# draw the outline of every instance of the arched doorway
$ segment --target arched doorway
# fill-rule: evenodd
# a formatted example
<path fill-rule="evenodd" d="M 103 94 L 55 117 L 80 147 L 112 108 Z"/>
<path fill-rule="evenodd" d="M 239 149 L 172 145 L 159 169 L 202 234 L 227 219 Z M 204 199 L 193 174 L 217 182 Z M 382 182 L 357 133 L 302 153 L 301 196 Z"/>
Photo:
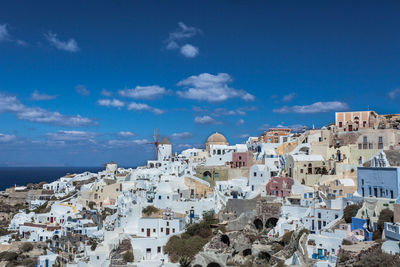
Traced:
<path fill-rule="evenodd" d="M 221 265 L 215 262 L 212 262 L 208 264 L 207 267 L 221 267 Z"/>
<path fill-rule="evenodd" d="M 312 165 L 310 162 L 308 165 L 308 174 L 312 174 Z"/>
<path fill-rule="evenodd" d="M 275 227 L 278 221 L 278 219 L 274 217 L 269 218 L 266 222 L 265 227 L 267 228 L 271 228 Z"/>
<path fill-rule="evenodd" d="M 263 228 L 263 224 L 262 220 L 258 219 L 255 219 L 254 222 L 253 222 L 257 230 L 261 231 Z"/>
<path fill-rule="evenodd" d="M 221 236 L 221 242 L 225 243 L 229 248 L 230 244 L 230 240 L 228 236 L 224 234 L 224 235 Z"/>
<path fill-rule="evenodd" d="M 264 260 L 267 262 L 269 262 L 271 257 L 271 256 L 268 252 L 264 251 L 260 251 L 262 252 L 259 252 L 258 257 L 259 259 Z"/>
<path fill-rule="evenodd" d="M 242 250 L 244 251 L 242 252 L 244 257 L 251 255 L 252 255 L 252 251 L 250 247 L 249 249 Z"/>
<path fill-rule="evenodd" d="M 212 178 L 212 174 L 208 171 L 206 171 L 203 173 L 203 177 L 205 180 L 210 179 Z"/>

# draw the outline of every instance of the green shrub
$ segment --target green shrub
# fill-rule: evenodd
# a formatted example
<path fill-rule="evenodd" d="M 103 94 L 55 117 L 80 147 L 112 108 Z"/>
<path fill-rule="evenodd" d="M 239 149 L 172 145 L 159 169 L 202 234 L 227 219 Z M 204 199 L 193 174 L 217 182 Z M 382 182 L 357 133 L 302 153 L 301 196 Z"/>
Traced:
<path fill-rule="evenodd" d="M 142 210 L 142 213 L 148 216 L 151 215 L 151 214 L 159 211 L 159 209 L 151 205 L 150 205 L 146 207 Z"/>
<path fill-rule="evenodd" d="M 89 210 L 90 208 L 92 210 L 96 204 L 95 202 L 91 201 L 88 203 Z"/>
<path fill-rule="evenodd" d="M 20 249 L 21 249 L 22 252 L 28 252 L 32 250 L 33 248 L 33 247 L 32 243 L 26 242 L 27 243 L 23 243 L 23 244 Z"/>
<path fill-rule="evenodd" d="M 30 258 L 26 258 L 20 263 L 24 266 L 31 267 L 35 267 L 36 265 L 36 261 Z"/>
<path fill-rule="evenodd" d="M 50 211 L 51 207 L 49 207 L 47 206 L 48 202 L 45 202 L 45 203 L 33 210 L 33 212 L 37 214 L 42 213 L 46 213 Z"/>
<path fill-rule="evenodd" d="M 379 231 L 383 232 L 384 228 L 384 223 L 387 222 L 393 222 L 394 216 L 394 215 L 393 211 L 387 208 L 385 209 L 384 209 L 380 212 L 379 217 L 377 223 L 377 227 Z"/>
<path fill-rule="evenodd" d="M 354 217 L 357 213 L 357 211 L 362 207 L 358 204 L 351 204 L 353 205 L 349 205 L 344 208 L 343 215 L 344 218 L 346 223 L 351 223 L 352 221 L 352 217 Z"/>
<path fill-rule="evenodd" d="M 366 267 L 385 266 L 400 266 L 400 258 L 396 255 L 392 255 L 385 253 L 379 248 L 365 253 L 362 253 L 360 256 L 359 261 L 353 263 L 353 267 Z"/>
<path fill-rule="evenodd" d="M 179 263 L 180 267 L 190 267 L 191 260 L 190 258 L 186 256 L 182 256 L 181 258 L 180 256 Z"/>
<path fill-rule="evenodd" d="M 281 240 L 281 244 L 282 242 L 284 247 L 285 246 L 289 244 L 293 233 L 293 231 L 289 231 L 291 232 L 287 232 L 282 236 Z"/>
<path fill-rule="evenodd" d="M 382 232 L 378 229 L 379 230 L 374 231 L 372 235 L 372 239 L 373 241 L 380 240 L 382 237 Z"/>
<path fill-rule="evenodd" d="M 97 242 L 95 241 L 94 240 L 91 246 L 91 250 L 94 251 L 95 250 L 97 246 Z"/>
<path fill-rule="evenodd" d="M 353 242 L 350 241 L 346 239 L 343 239 L 342 244 L 343 245 L 353 245 Z"/>
<path fill-rule="evenodd" d="M 128 251 L 126 252 L 125 252 L 123 256 L 123 260 L 126 262 L 133 262 L 134 260 L 134 256 L 132 251 Z"/>
<path fill-rule="evenodd" d="M 7 228 L 5 228 L 1 227 L 0 230 L 0 236 L 6 235 L 10 233 Z"/>
<path fill-rule="evenodd" d="M 14 252 L 10 252 L 6 251 L 5 252 L 1 252 L 0 255 L 0 259 L 3 261 L 13 261 L 17 259 L 18 257 L 18 253 Z"/>
<path fill-rule="evenodd" d="M 304 234 L 309 234 L 309 230 L 305 228 L 302 228 L 299 232 L 298 236 L 299 238 Z"/>
<path fill-rule="evenodd" d="M 218 219 L 215 219 L 215 214 L 213 210 L 203 213 L 203 218 L 202 222 L 190 224 L 186 226 L 186 231 L 179 236 L 172 236 L 168 241 L 164 248 L 164 252 L 169 255 L 170 260 L 175 263 L 179 261 L 182 266 L 188 266 L 184 264 L 190 264 L 191 259 L 198 253 L 209 240 L 213 235 L 211 224 L 218 223 Z"/>
<path fill-rule="evenodd" d="M 178 262 L 181 257 L 186 257 L 190 259 L 196 255 L 203 247 L 208 241 L 208 239 L 203 238 L 199 236 L 192 236 L 187 239 L 182 238 L 177 236 L 172 236 L 168 241 L 164 248 L 164 252 L 169 255 L 171 261 L 175 263 Z"/>
<path fill-rule="evenodd" d="M 202 237 L 205 238 L 209 237 L 212 235 L 212 231 L 210 226 L 210 222 L 208 221 L 203 221 L 199 223 L 189 224 L 186 229 L 186 234 L 193 236 L 197 235 Z"/>
<path fill-rule="evenodd" d="M 277 243 L 274 243 L 271 247 L 272 251 L 275 253 L 279 252 L 280 251 L 284 248 L 281 244 Z"/>

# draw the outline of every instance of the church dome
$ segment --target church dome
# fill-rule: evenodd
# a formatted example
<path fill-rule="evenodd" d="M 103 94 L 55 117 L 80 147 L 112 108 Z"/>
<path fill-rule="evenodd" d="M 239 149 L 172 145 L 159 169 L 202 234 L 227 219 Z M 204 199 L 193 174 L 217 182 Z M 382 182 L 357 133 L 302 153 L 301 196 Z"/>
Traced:
<path fill-rule="evenodd" d="M 210 136 L 209 137 L 207 141 L 207 143 L 227 143 L 227 141 L 225 137 L 221 134 L 217 132 L 215 133 Z"/>

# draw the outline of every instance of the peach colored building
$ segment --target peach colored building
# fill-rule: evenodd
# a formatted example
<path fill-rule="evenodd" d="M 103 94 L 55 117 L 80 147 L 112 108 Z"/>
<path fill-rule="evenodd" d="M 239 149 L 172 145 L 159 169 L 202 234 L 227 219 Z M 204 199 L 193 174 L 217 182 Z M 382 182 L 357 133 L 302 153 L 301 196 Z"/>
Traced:
<path fill-rule="evenodd" d="M 261 136 L 263 142 L 266 143 L 281 143 L 280 137 L 282 136 L 285 137 L 289 136 L 291 132 L 291 129 L 289 128 L 270 128 L 268 131 L 264 132 Z M 284 142 L 288 141 L 286 140 L 287 141 L 282 141 Z"/>
<path fill-rule="evenodd" d="M 375 111 L 354 111 L 350 112 L 335 112 L 335 124 L 338 130 L 347 131 L 351 132 L 352 131 L 358 131 L 359 129 L 370 128 L 375 128 L 378 121 L 377 119 L 378 115 Z"/>

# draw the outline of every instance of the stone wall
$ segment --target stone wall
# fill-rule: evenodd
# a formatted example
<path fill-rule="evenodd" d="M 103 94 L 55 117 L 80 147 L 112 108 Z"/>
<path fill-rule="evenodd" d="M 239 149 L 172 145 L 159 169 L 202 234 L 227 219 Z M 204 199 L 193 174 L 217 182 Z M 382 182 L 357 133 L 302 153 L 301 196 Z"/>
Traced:
<path fill-rule="evenodd" d="M 280 215 L 280 209 L 282 205 L 281 203 L 273 201 L 273 198 L 267 197 L 268 198 L 248 199 L 229 199 L 226 207 L 219 215 L 220 221 L 227 221 L 227 230 L 231 231 L 235 231 L 242 230 L 246 225 L 253 224 L 256 219 L 258 219 L 262 221 L 263 226 L 265 226 L 269 218 L 274 218 L 278 219 Z"/>

